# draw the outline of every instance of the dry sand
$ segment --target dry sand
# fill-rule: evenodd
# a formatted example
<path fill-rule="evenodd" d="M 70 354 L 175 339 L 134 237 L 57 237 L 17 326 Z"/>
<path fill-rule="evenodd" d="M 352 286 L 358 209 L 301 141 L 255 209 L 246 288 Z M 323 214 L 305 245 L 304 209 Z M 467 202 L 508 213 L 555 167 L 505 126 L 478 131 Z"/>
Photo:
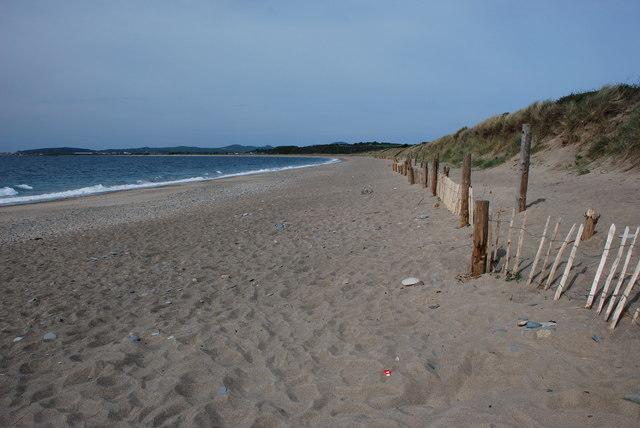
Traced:
<path fill-rule="evenodd" d="M 640 387 L 640 328 L 625 317 L 613 335 L 593 310 L 584 310 L 584 296 L 602 246 L 603 232 L 583 244 L 576 265 L 577 278 L 559 302 L 552 301 L 552 291 L 539 291 L 488 276 L 460 283 L 455 277 L 468 269 L 471 229 L 457 229 L 457 219 L 443 208 L 434 208 L 435 199 L 419 186 L 410 186 L 383 161 L 350 157 L 338 164 L 168 188 L 127 192 L 66 201 L 0 209 L 0 233 L 3 243 L 0 256 L 1 314 L 0 425 L 184 426 L 639 426 L 640 406 L 621 398 Z M 605 230 L 611 221 L 635 226 L 638 222 L 638 176 L 593 173 L 579 178 L 540 167 L 532 169 L 529 194 L 531 234 L 540 233 L 547 215 L 562 215 L 567 223 L 581 221 L 585 208 L 591 205 L 603 212 L 598 230 Z M 476 196 L 490 196 L 493 207 L 513 207 L 513 171 L 505 167 L 472 174 Z M 516 326 L 518 316 L 541 321 L 556 320 L 558 328 L 545 338 Z M 524 266 L 530 265 L 536 244 L 531 237 L 525 245 Z M 399 282 L 408 275 L 420 278 L 425 284 L 406 288 Z M 55 332 L 56 340 L 41 340 L 46 332 Z"/>

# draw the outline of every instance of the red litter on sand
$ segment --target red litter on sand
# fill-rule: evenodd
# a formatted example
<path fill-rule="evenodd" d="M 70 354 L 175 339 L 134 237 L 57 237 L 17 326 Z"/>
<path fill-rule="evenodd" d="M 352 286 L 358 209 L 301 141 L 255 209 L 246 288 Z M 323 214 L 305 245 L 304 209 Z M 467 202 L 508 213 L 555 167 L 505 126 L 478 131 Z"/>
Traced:
<path fill-rule="evenodd" d="M 386 368 L 383 372 L 385 376 L 391 376 L 391 370 L 387 369 Z"/>

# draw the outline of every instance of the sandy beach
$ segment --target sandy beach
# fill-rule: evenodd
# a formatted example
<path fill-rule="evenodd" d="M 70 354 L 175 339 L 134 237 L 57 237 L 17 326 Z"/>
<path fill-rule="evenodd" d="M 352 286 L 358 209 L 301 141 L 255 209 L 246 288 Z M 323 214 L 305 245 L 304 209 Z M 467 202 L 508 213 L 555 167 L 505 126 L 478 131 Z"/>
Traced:
<path fill-rule="evenodd" d="M 0 340 L 2 344 L 0 374 L 0 425 L 5 426 L 380 426 L 639 426 L 640 406 L 622 397 L 640 388 L 640 326 L 632 324 L 628 311 L 613 334 L 595 311 L 584 309 L 585 298 L 609 224 L 638 226 L 639 174 L 594 172 L 576 177 L 534 161 L 530 176 L 528 222 L 531 234 L 540 234 L 547 216 L 562 217 L 565 234 L 570 224 L 582 222 L 585 209 L 592 206 L 602 212 L 596 236 L 580 245 L 584 255 L 573 269 L 579 274 L 561 299 L 553 302 L 553 290 L 538 290 L 487 275 L 473 280 L 459 278 L 469 270 L 471 228 L 458 228 L 458 218 L 440 206 L 430 192 L 392 172 L 389 161 L 346 156 L 337 164 L 172 187 L 123 192 L 40 204 L 0 208 Z M 475 196 L 489 199 L 492 206 L 510 210 L 514 202 L 515 175 L 511 164 L 471 174 Z M 519 317 L 558 323 L 546 338 L 515 324 Z M 532 237 L 525 242 L 523 266 L 530 265 L 538 242 Z M 400 281 L 410 275 L 424 281 L 422 285 L 403 287 Z M 459 171 L 451 169 L 451 177 L 459 182 Z M 55 333 L 53 340 L 42 340 L 46 333 Z"/>

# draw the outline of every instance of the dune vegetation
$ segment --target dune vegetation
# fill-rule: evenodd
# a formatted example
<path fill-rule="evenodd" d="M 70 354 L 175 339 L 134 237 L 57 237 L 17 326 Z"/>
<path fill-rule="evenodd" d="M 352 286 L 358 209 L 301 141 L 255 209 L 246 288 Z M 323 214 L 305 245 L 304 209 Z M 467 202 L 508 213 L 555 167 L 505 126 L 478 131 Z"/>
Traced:
<path fill-rule="evenodd" d="M 534 153 L 551 150 L 558 147 L 571 146 L 575 151 L 574 165 L 579 173 L 587 173 L 589 164 L 610 160 L 618 161 L 624 169 L 640 167 L 640 85 L 621 84 L 604 87 L 598 90 L 571 94 L 558 99 L 536 102 L 521 110 L 491 117 L 472 127 L 464 127 L 453 133 L 430 142 L 425 142 L 406 148 L 388 149 L 373 155 L 384 157 L 415 157 L 419 160 L 430 159 L 438 152 L 441 160 L 456 167 L 460 164 L 465 153 L 470 151 L 475 167 L 486 168 L 501 164 L 515 155 L 518 151 L 522 123 L 530 123 L 532 127 L 532 149 Z"/>

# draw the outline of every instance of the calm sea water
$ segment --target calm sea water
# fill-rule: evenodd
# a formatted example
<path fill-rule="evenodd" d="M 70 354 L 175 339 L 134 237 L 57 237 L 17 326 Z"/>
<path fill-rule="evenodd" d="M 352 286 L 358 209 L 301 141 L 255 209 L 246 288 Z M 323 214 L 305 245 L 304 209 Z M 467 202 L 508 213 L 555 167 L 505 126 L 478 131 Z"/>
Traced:
<path fill-rule="evenodd" d="M 0 156 L 0 205 L 7 205 L 59 199 L 116 191 L 198 181 L 203 181 L 226 177 L 313 166 L 338 161 L 330 158 L 278 157 L 264 156 L 83 156 Z"/>

